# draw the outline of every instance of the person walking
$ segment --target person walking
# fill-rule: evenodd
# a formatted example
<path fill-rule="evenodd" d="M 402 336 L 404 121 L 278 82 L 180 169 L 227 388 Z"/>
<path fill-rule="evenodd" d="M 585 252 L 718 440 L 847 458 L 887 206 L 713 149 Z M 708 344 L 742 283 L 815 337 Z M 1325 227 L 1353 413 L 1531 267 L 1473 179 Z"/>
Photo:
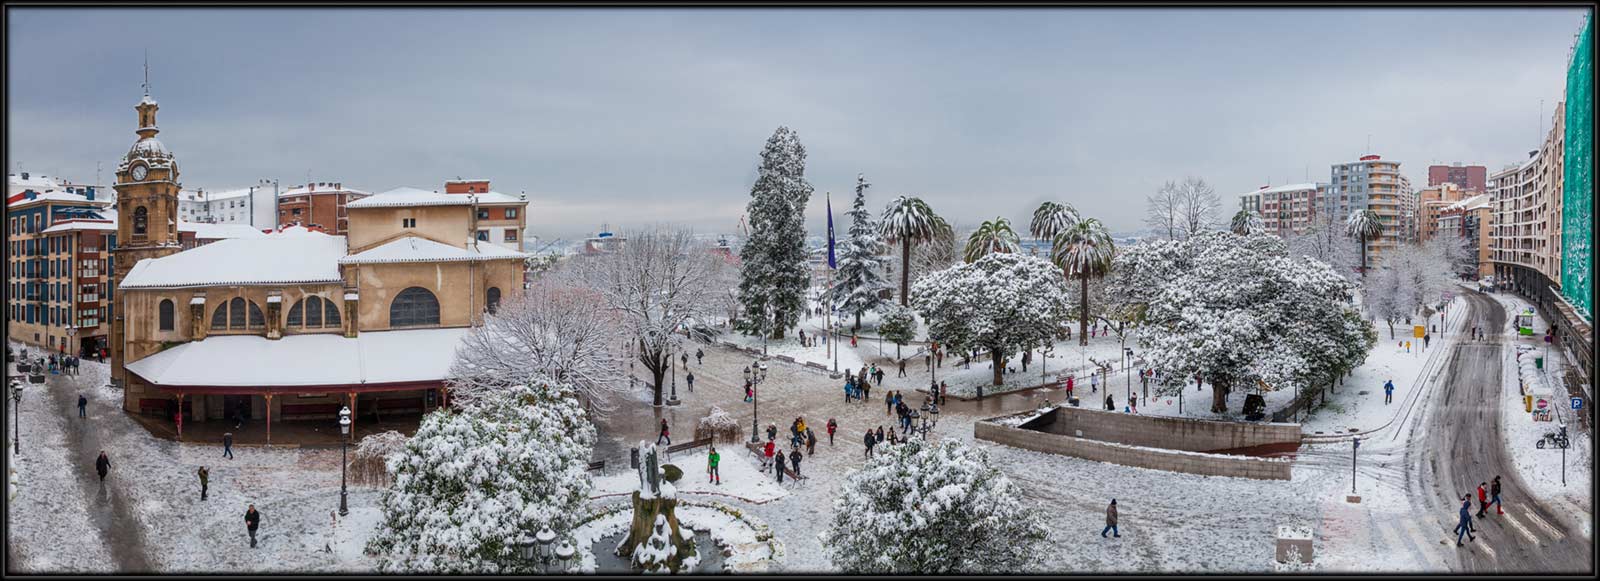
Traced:
<path fill-rule="evenodd" d="M 697 348 L 696 355 L 697 365 L 703 365 L 703 361 L 704 353 L 702 349 Z"/>
<path fill-rule="evenodd" d="M 710 448 L 708 456 L 708 483 L 720 485 L 720 475 L 718 467 L 720 459 L 720 455 L 717 451 L 713 444 Z"/>
<path fill-rule="evenodd" d="M 108 456 L 106 452 L 102 450 L 97 458 L 96 463 L 95 461 L 96 470 L 102 483 L 107 475 L 110 464 Z"/>
<path fill-rule="evenodd" d="M 775 438 L 777 431 L 776 425 L 770 422 L 766 429 L 769 442 L 776 439 Z"/>
<path fill-rule="evenodd" d="M 1480 507 L 1477 513 L 1477 518 L 1484 518 L 1489 505 L 1487 489 L 1488 482 L 1480 482 L 1480 484 L 1477 488 L 1477 493 Z"/>
<path fill-rule="evenodd" d="M 231 432 L 227 432 L 223 435 L 224 457 L 231 459 L 234 457 L 231 448 L 233 441 L 233 435 Z"/>
<path fill-rule="evenodd" d="M 1091 384 L 1092 388 L 1091 393 L 1097 393 L 1099 380 L 1098 379 L 1098 373 L 1091 373 Z"/>
<path fill-rule="evenodd" d="M 936 367 L 942 368 L 942 364 L 944 356 L 944 351 L 940 350 L 935 352 Z"/>
<path fill-rule="evenodd" d="M 784 479 L 785 465 L 785 455 L 781 453 L 775 454 L 775 471 L 777 482 L 781 485 Z"/>
<path fill-rule="evenodd" d="M 882 369 L 878 368 L 874 364 L 873 369 L 874 369 L 875 383 L 882 384 L 886 373 Z"/>
<path fill-rule="evenodd" d="M 876 436 L 876 441 L 881 444 L 885 438 L 885 434 L 884 429 L 881 424 L 877 429 Z"/>
<path fill-rule="evenodd" d="M 257 540 L 256 536 L 261 517 L 254 504 L 250 504 L 245 515 L 245 520 L 250 541 L 250 548 L 257 548 Z"/>
<path fill-rule="evenodd" d="M 1385 400 L 1386 406 L 1392 402 L 1392 395 L 1394 390 L 1394 386 L 1392 380 L 1388 380 L 1384 386 L 1385 396 Z"/>
<path fill-rule="evenodd" d="M 813 430 L 808 427 L 806 431 L 807 443 L 807 455 L 814 455 L 815 449 L 818 439 L 815 435 Z"/>
<path fill-rule="evenodd" d="M 864 454 L 866 458 L 871 459 L 873 448 L 877 440 L 872 430 L 868 429 L 863 441 L 865 450 Z"/>
<path fill-rule="evenodd" d="M 940 380 L 939 387 L 939 405 L 946 405 L 947 403 L 946 397 L 948 391 L 946 382 Z"/>
<path fill-rule="evenodd" d="M 80 394 L 77 405 L 80 418 L 86 418 L 86 408 L 88 401 L 84 395 Z"/>
<path fill-rule="evenodd" d="M 1116 499 L 1112 499 L 1106 510 L 1105 517 L 1106 526 L 1102 531 L 1102 537 L 1105 538 L 1108 531 L 1112 533 L 1113 537 L 1120 538 L 1120 534 L 1117 529 L 1118 523 L 1118 516 Z"/>
<path fill-rule="evenodd" d="M 1463 544 L 1460 538 L 1464 535 L 1471 541 L 1475 540 L 1472 531 L 1470 507 L 1470 496 L 1464 495 L 1462 499 L 1462 504 L 1459 511 L 1459 519 L 1457 527 L 1453 530 L 1458 534 L 1458 539 L 1457 546 L 1462 548 Z"/>
<path fill-rule="evenodd" d="M 753 400 L 753 384 L 747 380 L 745 384 L 745 396 L 744 400 L 747 404 Z"/>
<path fill-rule="evenodd" d="M 828 433 L 830 447 L 834 445 L 834 438 L 837 428 L 837 424 L 835 418 L 829 418 L 826 425 L 827 435 Z"/>
<path fill-rule="evenodd" d="M 1431 340 L 1431 333 L 1425 333 L 1423 338 L 1424 340 L 1424 350 L 1428 347 Z"/>
<path fill-rule="evenodd" d="M 792 449 L 789 455 L 790 464 L 794 473 L 794 477 L 798 480 L 801 474 L 801 462 L 803 458 L 803 455 L 798 447 Z"/>
<path fill-rule="evenodd" d="M 1106 397 L 1105 404 L 1107 411 L 1114 411 L 1114 403 L 1113 396 L 1108 393 Z"/>
<path fill-rule="evenodd" d="M 929 353 L 925 354 L 925 370 L 931 372 L 933 367 L 932 364 L 932 355 L 930 351 Z"/>
<path fill-rule="evenodd" d="M 687 372 L 688 366 L 688 357 L 690 356 L 685 352 L 680 354 L 680 360 L 684 368 Z"/>
<path fill-rule="evenodd" d="M 902 378 L 907 377 L 905 369 L 905 360 L 901 359 L 898 363 L 898 371 L 897 378 Z"/>
<path fill-rule="evenodd" d="M 691 372 L 686 373 L 686 382 L 688 390 L 692 392 L 694 383 L 695 375 Z"/>
<path fill-rule="evenodd" d="M 886 415 L 891 415 L 894 410 L 894 405 L 896 400 L 895 396 L 895 392 L 888 392 L 885 398 L 886 410 Z"/>
<path fill-rule="evenodd" d="M 1491 504 L 1495 506 L 1497 510 L 1496 514 L 1501 515 L 1505 514 L 1501 502 L 1501 489 L 1500 476 L 1498 475 L 1492 480 L 1491 491 Z"/>
<path fill-rule="evenodd" d="M 671 445 L 670 434 L 670 429 L 667 421 L 663 418 L 660 423 L 660 428 L 657 443 L 655 444 L 660 445 L 664 440 L 669 447 Z"/>
<path fill-rule="evenodd" d="M 1138 395 L 1137 393 L 1133 393 L 1129 395 L 1129 401 L 1131 412 L 1137 414 L 1138 412 L 1137 407 Z"/>
<path fill-rule="evenodd" d="M 775 453 L 775 441 L 769 438 L 764 447 L 763 454 L 763 471 L 771 467 Z"/>
<path fill-rule="evenodd" d="M 871 385 L 864 381 L 856 383 L 860 394 L 860 400 L 864 402 L 870 400 L 870 391 Z"/>
<path fill-rule="evenodd" d="M 845 403 L 850 403 L 853 397 L 853 392 L 854 388 L 853 381 L 847 377 L 843 386 L 845 399 Z"/>
<path fill-rule="evenodd" d="M 201 500 L 203 501 L 207 500 L 209 473 L 208 467 L 200 466 L 197 472 L 198 477 L 201 487 Z"/>

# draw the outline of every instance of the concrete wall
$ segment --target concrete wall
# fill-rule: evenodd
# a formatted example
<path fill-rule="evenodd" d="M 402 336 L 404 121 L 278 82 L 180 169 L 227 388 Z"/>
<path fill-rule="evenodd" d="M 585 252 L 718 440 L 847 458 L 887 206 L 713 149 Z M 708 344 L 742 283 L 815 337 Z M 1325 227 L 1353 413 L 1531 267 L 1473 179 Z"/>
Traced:
<path fill-rule="evenodd" d="M 1019 448 L 1127 466 L 1211 476 L 1220 476 L 1269 480 L 1290 480 L 1292 460 L 1284 459 L 1197 453 L 1132 446 L 1040 432 L 1001 424 L 986 419 L 975 424 L 975 438 L 982 440 Z"/>
<path fill-rule="evenodd" d="M 1051 434 L 1079 437 L 1090 440 L 1173 450 L 1205 452 L 1287 443 L 1298 443 L 1302 437 L 1299 424 L 1227 422 L 1127 414 L 1086 408 L 1060 407 L 1031 422 L 1030 426 Z"/>

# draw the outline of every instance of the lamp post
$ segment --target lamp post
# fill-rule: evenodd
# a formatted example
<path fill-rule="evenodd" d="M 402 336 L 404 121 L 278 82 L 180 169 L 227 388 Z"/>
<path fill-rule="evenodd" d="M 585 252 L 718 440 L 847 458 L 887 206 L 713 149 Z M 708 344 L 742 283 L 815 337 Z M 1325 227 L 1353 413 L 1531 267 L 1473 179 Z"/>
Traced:
<path fill-rule="evenodd" d="M 14 403 L 13 407 L 14 413 L 14 455 L 20 455 L 20 432 L 19 409 L 23 388 L 20 381 L 12 380 L 10 384 L 12 398 Z"/>
<path fill-rule="evenodd" d="M 342 445 L 341 450 L 341 485 L 339 515 L 344 516 L 348 515 L 347 498 L 347 473 L 348 467 L 347 454 L 351 422 L 351 409 L 347 406 L 343 406 L 339 413 L 339 421 Z"/>
<path fill-rule="evenodd" d="M 547 525 L 536 534 L 535 539 L 541 551 L 539 551 L 544 570 L 547 574 L 549 568 L 551 552 L 550 548 L 556 537 L 555 533 Z M 531 543 L 527 550 L 531 559 L 532 548 Z"/>
<path fill-rule="evenodd" d="M 1356 490 L 1355 484 L 1356 472 L 1356 451 L 1358 450 L 1360 443 L 1360 437 L 1356 435 L 1352 441 L 1353 445 L 1352 450 L 1352 494 L 1355 494 Z"/>
<path fill-rule="evenodd" d="M 575 556 L 575 549 L 568 543 L 564 541 L 557 547 L 555 552 L 561 563 L 560 568 L 564 574 L 568 569 L 570 560 Z"/>
<path fill-rule="evenodd" d="M 671 391 L 670 396 L 666 403 L 669 406 L 676 406 L 681 403 L 676 395 L 676 369 L 677 365 L 673 357 L 673 352 L 670 345 L 667 348 L 667 361 L 669 365 L 671 378 Z"/>

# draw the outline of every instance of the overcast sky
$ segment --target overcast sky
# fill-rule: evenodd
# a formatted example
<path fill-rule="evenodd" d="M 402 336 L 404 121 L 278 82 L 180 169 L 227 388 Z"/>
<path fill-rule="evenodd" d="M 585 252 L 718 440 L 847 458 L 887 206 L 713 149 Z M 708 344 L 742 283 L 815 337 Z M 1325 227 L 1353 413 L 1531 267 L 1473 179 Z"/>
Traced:
<path fill-rule="evenodd" d="M 1399 161 L 1414 184 L 1424 184 L 1428 163 L 1460 161 L 1500 169 L 1538 146 L 1541 98 L 1546 122 L 1564 91 L 1567 54 L 1584 16 L 1581 10 L 1306 10 L 546 10 L 169 10 L 8 9 L 8 173 L 21 168 L 92 182 L 97 161 L 109 171 L 133 141 L 146 48 L 163 141 L 179 156 L 185 188 L 226 189 L 276 177 L 286 186 L 312 179 L 378 192 L 403 185 L 436 189 L 451 177 L 489 178 L 497 191 L 529 194 L 531 230 L 547 239 L 664 221 L 687 223 L 702 231 L 733 232 L 748 200 L 761 146 L 779 124 L 795 129 L 808 150 L 807 176 L 814 187 L 807 227 L 823 232 L 823 193 L 834 192 L 836 220 L 842 220 L 858 171 L 874 183 L 867 201 L 876 212 L 894 195 L 918 195 L 959 226 L 1002 214 L 1024 229 L 1031 210 L 1046 198 L 1068 202 L 1120 232 L 1139 228 L 1146 196 L 1166 181 L 1196 174 L 1210 181 L 1233 210 L 1238 194 L 1264 185 L 1328 179 L 1329 166 L 1371 151 Z"/>

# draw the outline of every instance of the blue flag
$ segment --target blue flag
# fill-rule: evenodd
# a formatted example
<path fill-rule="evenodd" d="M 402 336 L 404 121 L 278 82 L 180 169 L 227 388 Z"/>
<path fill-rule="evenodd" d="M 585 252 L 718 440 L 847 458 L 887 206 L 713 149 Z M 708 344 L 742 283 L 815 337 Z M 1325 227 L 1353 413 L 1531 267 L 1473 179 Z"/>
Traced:
<path fill-rule="evenodd" d="M 831 191 L 827 196 L 827 204 L 828 220 L 827 225 L 828 247 L 828 267 L 831 269 L 836 269 L 835 247 L 835 238 L 833 220 L 831 209 Z"/>

